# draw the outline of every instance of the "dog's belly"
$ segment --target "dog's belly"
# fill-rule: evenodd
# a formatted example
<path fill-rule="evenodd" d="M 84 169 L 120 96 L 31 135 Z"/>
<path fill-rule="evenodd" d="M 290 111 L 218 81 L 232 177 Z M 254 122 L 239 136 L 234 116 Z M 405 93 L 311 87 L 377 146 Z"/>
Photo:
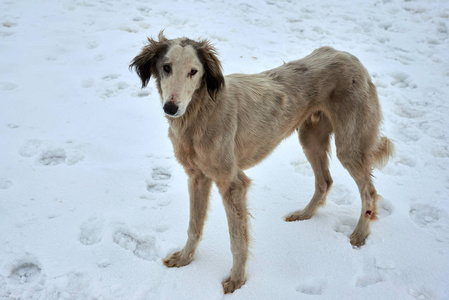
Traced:
<path fill-rule="evenodd" d="M 249 121 L 244 124 L 240 122 L 236 133 L 235 142 L 235 154 L 238 165 L 241 169 L 247 169 L 259 163 L 265 158 L 279 145 L 281 141 L 290 136 L 301 123 L 301 116 L 297 115 L 297 116 L 287 118 L 280 112 L 278 112 L 279 116 L 268 111 L 268 113 L 259 115 L 256 120 Z M 246 117 L 246 121 L 251 120 L 252 119 Z"/>
<path fill-rule="evenodd" d="M 236 143 L 235 154 L 238 166 L 242 169 L 247 169 L 257 164 L 267 157 L 280 143 L 283 140 L 291 135 L 294 131 L 296 127 L 295 122 L 292 122 L 281 125 L 272 122 L 270 126 L 267 122 L 266 126 L 259 124 L 260 128 L 254 131 L 247 127 L 245 128 L 240 128 L 236 135 Z"/>
<path fill-rule="evenodd" d="M 244 170 L 254 166 L 259 163 L 269 155 L 280 142 L 277 141 L 273 143 L 264 143 L 264 141 L 259 142 L 264 144 L 261 148 L 260 145 L 250 148 L 248 147 L 236 150 L 236 155 L 237 163 L 239 168 Z"/>
<path fill-rule="evenodd" d="M 285 93 L 285 88 L 274 81 L 264 74 L 248 75 L 234 74 L 226 77 L 227 90 L 229 99 L 232 99 L 238 107 L 237 112 L 237 123 L 235 137 L 235 156 L 239 168 L 246 169 L 255 165 L 268 156 L 281 141 L 291 135 L 294 130 L 299 127 L 307 115 L 306 103 L 297 97 L 293 98 L 289 94 Z M 229 104 L 226 108 L 235 107 L 234 105 Z"/>

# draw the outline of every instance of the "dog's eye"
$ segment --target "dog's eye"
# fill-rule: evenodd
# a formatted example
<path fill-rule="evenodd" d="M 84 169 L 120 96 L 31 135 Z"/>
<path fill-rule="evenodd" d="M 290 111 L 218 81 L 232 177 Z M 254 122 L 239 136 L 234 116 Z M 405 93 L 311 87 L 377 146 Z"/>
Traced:
<path fill-rule="evenodd" d="M 189 74 L 190 77 L 193 77 L 197 72 L 197 70 L 193 69 L 192 68 Z"/>
<path fill-rule="evenodd" d="M 163 66 L 163 70 L 167 73 L 170 73 L 171 69 L 171 66 L 167 64 Z"/>

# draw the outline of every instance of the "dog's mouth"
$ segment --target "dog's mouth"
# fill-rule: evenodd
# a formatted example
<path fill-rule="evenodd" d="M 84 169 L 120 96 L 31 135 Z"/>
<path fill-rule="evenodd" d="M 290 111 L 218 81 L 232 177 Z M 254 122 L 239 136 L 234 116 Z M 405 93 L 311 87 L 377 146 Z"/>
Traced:
<path fill-rule="evenodd" d="M 165 113 L 165 114 L 167 117 L 175 119 L 176 118 L 178 118 L 182 115 L 180 114 L 171 115 L 166 113 Z"/>

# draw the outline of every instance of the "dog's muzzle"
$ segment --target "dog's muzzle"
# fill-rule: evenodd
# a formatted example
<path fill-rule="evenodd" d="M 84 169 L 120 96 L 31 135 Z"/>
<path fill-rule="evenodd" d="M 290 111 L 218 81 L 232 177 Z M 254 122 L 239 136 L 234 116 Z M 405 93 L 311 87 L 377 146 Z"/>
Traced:
<path fill-rule="evenodd" d="M 173 116 L 177 113 L 179 108 L 175 103 L 171 102 L 167 102 L 163 107 L 164 112 L 168 115 Z"/>

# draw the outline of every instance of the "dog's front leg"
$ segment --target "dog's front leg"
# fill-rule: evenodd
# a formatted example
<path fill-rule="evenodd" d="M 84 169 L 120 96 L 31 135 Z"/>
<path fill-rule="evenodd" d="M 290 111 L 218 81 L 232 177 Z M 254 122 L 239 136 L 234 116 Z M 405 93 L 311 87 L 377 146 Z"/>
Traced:
<path fill-rule="evenodd" d="M 227 216 L 231 243 L 231 249 L 233 257 L 233 265 L 230 277 L 223 281 L 223 288 L 225 294 L 234 292 L 234 290 L 238 289 L 246 282 L 245 274 L 245 270 L 248 254 L 249 239 L 248 224 L 248 214 L 246 200 L 246 193 L 250 183 L 250 181 L 242 171 L 238 171 L 238 173 L 233 180 L 226 182 L 217 184 L 223 199 L 223 201 Z"/>
<path fill-rule="evenodd" d="M 188 239 L 186 244 L 182 251 L 176 252 L 172 254 L 162 262 L 168 267 L 181 267 L 189 264 L 192 260 L 202 235 L 204 224 L 206 218 L 212 182 L 209 178 L 205 177 L 200 171 L 191 173 L 189 176 L 188 184 L 189 188 L 190 204 L 190 218 L 188 232 Z"/>

